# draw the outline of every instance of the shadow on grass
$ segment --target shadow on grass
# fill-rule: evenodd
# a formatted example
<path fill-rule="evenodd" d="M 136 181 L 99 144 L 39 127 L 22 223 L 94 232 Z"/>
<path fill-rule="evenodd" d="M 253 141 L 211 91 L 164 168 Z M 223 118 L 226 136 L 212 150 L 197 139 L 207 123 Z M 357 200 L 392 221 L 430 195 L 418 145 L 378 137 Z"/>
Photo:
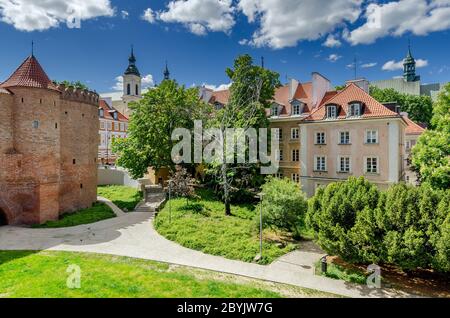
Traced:
<path fill-rule="evenodd" d="M 32 255 L 39 253 L 41 251 L 0 251 L 0 265 L 2 265 L 20 258 L 25 258 Z"/>

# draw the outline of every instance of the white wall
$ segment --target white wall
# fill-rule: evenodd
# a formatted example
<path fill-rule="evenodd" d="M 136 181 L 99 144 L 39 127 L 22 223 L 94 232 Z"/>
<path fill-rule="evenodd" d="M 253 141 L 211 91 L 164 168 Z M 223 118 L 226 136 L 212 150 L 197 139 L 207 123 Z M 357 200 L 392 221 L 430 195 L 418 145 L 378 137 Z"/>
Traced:
<path fill-rule="evenodd" d="M 140 183 L 136 180 L 132 179 L 130 175 L 124 170 L 108 169 L 98 168 L 98 185 L 122 185 L 140 189 Z"/>

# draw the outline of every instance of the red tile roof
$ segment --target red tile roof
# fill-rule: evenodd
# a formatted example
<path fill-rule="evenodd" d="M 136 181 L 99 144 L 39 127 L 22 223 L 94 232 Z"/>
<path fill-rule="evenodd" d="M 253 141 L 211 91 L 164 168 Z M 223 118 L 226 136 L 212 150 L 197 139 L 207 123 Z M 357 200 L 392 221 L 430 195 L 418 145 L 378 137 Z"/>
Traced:
<path fill-rule="evenodd" d="M 362 118 L 392 117 L 397 117 L 400 115 L 388 109 L 388 108 L 377 101 L 362 89 L 358 86 L 354 84 L 350 84 L 344 89 L 338 92 L 334 92 L 334 97 L 332 92 L 328 93 L 324 98 L 321 105 L 312 112 L 310 116 L 305 119 L 305 121 L 317 121 L 324 120 L 326 115 L 326 105 L 335 105 L 340 106 L 338 117 L 338 119 L 345 119 L 347 115 L 349 104 L 353 102 L 360 102 L 364 104 Z"/>
<path fill-rule="evenodd" d="M 0 85 L 0 87 L 4 88 L 13 87 L 31 87 L 58 90 L 57 88 L 49 78 L 37 60 L 34 56 L 29 56 L 17 69 L 5 82 Z"/>
<path fill-rule="evenodd" d="M 114 108 L 110 108 L 106 101 L 102 99 L 100 99 L 99 109 L 103 109 L 104 113 L 104 117 L 101 118 L 103 119 L 114 120 L 112 113 L 117 112 L 118 114 L 118 121 L 121 122 L 128 122 L 128 118 Z"/>
<path fill-rule="evenodd" d="M 426 129 L 422 127 L 414 122 L 406 116 L 403 116 L 404 119 L 407 124 L 407 126 L 405 130 L 405 133 L 409 135 L 409 134 L 414 135 L 418 135 L 422 134 L 425 130 Z"/>
<path fill-rule="evenodd" d="M 225 105 L 228 103 L 230 95 L 230 91 L 228 90 L 223 90 L 219 91 L 215 91 L 213 92 L 212 97 L 210 101 L 211 103 L 215 103 L 217 102 L 223 105 Z"/>

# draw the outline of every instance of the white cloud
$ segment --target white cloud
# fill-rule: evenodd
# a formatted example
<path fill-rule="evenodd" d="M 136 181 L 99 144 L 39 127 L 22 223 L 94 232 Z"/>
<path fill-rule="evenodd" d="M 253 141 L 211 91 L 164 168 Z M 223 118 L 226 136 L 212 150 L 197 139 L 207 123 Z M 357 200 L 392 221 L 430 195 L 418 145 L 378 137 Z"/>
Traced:
<path fill-rule="evenodd" d="M 250 22 L 258 22 L 260 25 L 259 29 L 254 33 L 249 43 L 257 47 L 262 47 L 267 46 L 276 49 L 295 46 L 299 41 L 306 40 L 315 40 L 320 38 L 325 34 L 332 32 L 339 26 L 347 22 L 353 23 L 357 20 L 361 12 L 361 8 L 362 0 L 317 0 L 313 1 L 309 0 L 239 0 L 238 7 L 247 17 Z"/>
<path fill-rule="evenodd" d="M 145 75 L 147 76 L 142 77 L 142 89 L 143 89 L 155 86 L 154 85 L 154 80 L 152 75 L 151 74 Z M 115 84 L 111 89 L 112 89 L 115 91 L 123 91 L 123 76 L 119 76 L 115 78 L 116 83 Z"/>
<path fill-rule="evenodd" d="M 0 19 L 1 21 L 14 26 L 18 30 L 31 32 L 32 31 L 43 31 L 48 29 L 57 27 L 62 23 L 70 22 L 74 19 L 81 21 L 103 16 L 113 16 L 115 13 L 111 5 L 110 0 L 73 0 L 69 1 L 63 0 L 49 0 L 45 1 L 27 0 L 0 0 Z"/>
<path fill-rule="evenodd" d="M 336 39 L 334 35 L 330 34 L 327 38 L 323 45 L 324 46 L 331 48 L 336 47 L 340 47 L 342 44 L 340 40 Z"/>
<path fill-rule="evenodd" d="M 245 45 L 249 44 L 249 40 L 245 39 L 241 39 L 238 43 L 241 45 Z"/>
<path fill-rule="evenodd" d="M 193 33 L 197 35 L 203 35 L 210 31 L 215 32 L 222 32 L 229 33 L 235 24 L 234 13 L 235 10 L 232 4 L 232 0 L 173 0 L 167 5 L 166 9 L 157 13 L 157 19 L 167 23 L 181 23 Z"/>
<path fill-rule="evenodd" d="M 450 28 L 450 0 L 402 0 L 400 1 L 394 1 L 384 4 L 370 3 L 367 8 L 365 14 L 366 21 L 363 25 L 347 34 L 346 38 L 352 45 L 373 43 L 378 39 L 389 35 L 396 36 L 401 36 L 408 32 L 418 35 L 426 35 L 431 32 L 446 30 Z"/>
<path fill-rule="evenodd" d="M 337 54 L 332 54 L 326 59 L 329 61 L 334 63 L 335 62 L 342 58 L 343 57 Z"/>
<path fill-rule="evenodd" d="M 142 16 L 142 19 L 150 23 L 155 23 L 155 15 L 154 11 L 150 8 L 147 8 L 144 12 Z"/>
<path fill-rule="evenodd" d="M 382 70 L 389 71 L 394 71 L 403 69 L 404 65 L 404 60 L 396 62 L 395 60 L 392 60 L 387 62 L 383 65 Z M 420 68 L 428 66 L 428 60 L 418 59 L 416 61 L 416 68 Z"/>
<path fill-rule="evenodd" d="M 361 68 L 372 68 L 378 65 L 378 63 L 374 62 L 372 63 L 366 63 L 361 65 Z"/>
<path fill-rule="evenodd" d="M 203 82 L 203 87 L 213 90 L 213 91 L 217 91 L 226 90 L 230 88 L 232 84 L 231 83 L 227 84 L 222 84 L 217 86 L 204 83 Z"/>
<path fill-rule="evenodd" d="M 129 16 L 129 12 L 124 10 L 122 10 L 121 13 L 122 19 L 127 19 Z"/>

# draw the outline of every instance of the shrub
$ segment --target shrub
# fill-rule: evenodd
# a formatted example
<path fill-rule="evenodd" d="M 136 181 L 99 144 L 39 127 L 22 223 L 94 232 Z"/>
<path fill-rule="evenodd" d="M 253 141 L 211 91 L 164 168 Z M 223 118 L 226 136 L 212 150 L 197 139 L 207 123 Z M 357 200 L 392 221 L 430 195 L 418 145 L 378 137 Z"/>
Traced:
<path fill-rule="evenodd" d="M 295 183 L 287 179 L 282 179 L 270 177 L 261 189 L 264 194 L 263 207 L 263 225 L 267 227 L 280 229 L 293 232 L 295 236 L 299 236 L 299 229 L 303 226 L 305 216 L 307 209 L 307 201 L 305 195 L 301 190 L 298 183 Z"/>
<path fill-rule="evenodd" d="M 375 245 L 378 246 L 380 240 L 379 235 L 371 226 L 374 222 L 374 214 L 377 209 L 380 193 L 376 186 L 373 185 L 362 177 L 357 179 L 352 177 L 348 181 L 339 183 L 333 183 L 324 189 L 319 189 L 315 197 L 310 200 L 307 219 L 309 224 L 314 230 L 317 236 L 319 245 L 331 255 L 339 255 L 345 260 L 351 262 L 373 262 L 378 260 L 377 250 L 373 248 L 373 242 L 376 241 Z"/>
<path fill-rule="evenodd" d="M 442 198 L 437 208 L 436 216 L 434 225 L 437 229 L 433 234 L 432 232 L 431 240 L 434 248 L 436 252 L 433 259 L 433 268 L 442 271 L 450 272 L 450 190 L 448 190 L 443 193 Z"/>

